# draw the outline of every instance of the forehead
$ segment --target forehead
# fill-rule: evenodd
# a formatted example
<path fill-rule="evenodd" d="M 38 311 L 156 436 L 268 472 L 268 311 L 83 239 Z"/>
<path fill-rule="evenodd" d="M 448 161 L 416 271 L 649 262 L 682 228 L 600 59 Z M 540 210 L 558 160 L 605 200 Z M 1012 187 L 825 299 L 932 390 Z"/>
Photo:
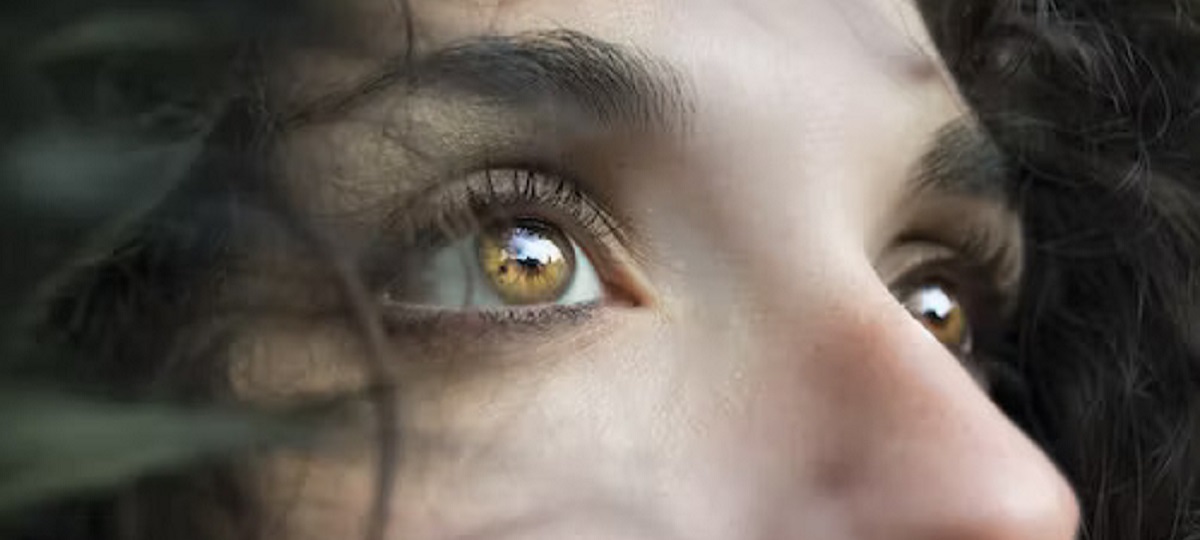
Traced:
<path fill-rule="evenodd" d="M 913 95 L 919 93 L 917 109 L 928 105 L 929 95 L 955 98 L 951 79 L 944 71 L 913 0 L 408 0 L 346 0 L 335 5 L 351 55 L 339 53 L 331 64 L 317 58 L 298 71 L 326 82 L 309 88 L 335 86 L 338 79 L 349 80 L 360 72 L 378 69 L 376 60 L 412 50 L 419 57 L 482 36 L 509 36 L 536 32 L 569 30 L 641 54 L 677 71 L 696 90 L 701 114 L 739 108 L 739 102 L 754 102 L 759 109 L 813 110 L 816 103 L 828 114 L 835 111 L 839 102 L 862 109 L 883 108 L 900 109 L 913 108 Z M 706 111 L 705 104 L 716 105 L 716 111 Z M 891 103 L 898 98 L 906 103 Z"/>
<path fill-rule="evenodd" d="M 852 46 L 893 66 L 899 63 L 925 64 L 932 49 L 912 0 L 411 0 L 408 4 L 418 47 L 430 48 L 482 34 L 509 34 L 523 31 L 573 29 L 620 45 L 630 45 L 665 53 L 681 42 L 694 46 L 713 43 L 714 38 L 740 34 L 746 40 L 766 39 L 793 46 L 823 42 L 829 47 L 839 44 Z M 353 38 L 376 49 L 393 51 L 409 42 L 401 3 L 390 0 L 349 0 L 338 4 L 336 10 L 349 19 Z"/>

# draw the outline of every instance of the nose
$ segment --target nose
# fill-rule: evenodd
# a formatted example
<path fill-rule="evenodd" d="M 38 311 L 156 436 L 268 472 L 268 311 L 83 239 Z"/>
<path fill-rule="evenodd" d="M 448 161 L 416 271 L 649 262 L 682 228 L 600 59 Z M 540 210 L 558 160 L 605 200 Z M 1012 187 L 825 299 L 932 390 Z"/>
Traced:
<path fill-rule="evenodd" d="M 798 339 L 790 349 L 812 356 L 816 350 L 820 357 L 807 363 L 803 390 L 830 405 L 819 428 L 788 442 L 789 448 L 814 448 L 813 437 L 819 437 L 820 473 L 803 488 L 837 509 L 836 530 L 849 539 L 930 540 L 1069 540 L 1075 537 L 1079 511 L 1072 489 L 1046 455 L 1003 414 L 958 359 L 931 337 L 903 310 L 892 305 L 889 298 L 862 312 L 830 316 L 821 329 L 776 339 Z M 813 538 L 811 531 L 784 535 L 790 538 Z"/>

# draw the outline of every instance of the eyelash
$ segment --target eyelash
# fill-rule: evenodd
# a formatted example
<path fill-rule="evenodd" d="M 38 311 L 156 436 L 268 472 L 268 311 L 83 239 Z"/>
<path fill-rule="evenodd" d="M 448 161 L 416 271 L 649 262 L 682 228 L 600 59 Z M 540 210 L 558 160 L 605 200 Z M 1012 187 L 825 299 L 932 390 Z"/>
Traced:
<path fill-rule="evenodd" d="M 487 168 L 468 175 L 460 181 L 447 184 L 413 197 L 415 203 L 398 214 L 400 229 L 410 231 L 412 243 L 428 241 L 441 242 L 447 238 L 475 232 L 480 224 L 493 220 L 528 214 L 537 217 L 564 219 L 563 227 L 580 229 L 600 240 L 609 241 L 621 236 L 611 213 L 578 187 L 578 183 L 558 174 L 545 172 L 536 168 Z"/>

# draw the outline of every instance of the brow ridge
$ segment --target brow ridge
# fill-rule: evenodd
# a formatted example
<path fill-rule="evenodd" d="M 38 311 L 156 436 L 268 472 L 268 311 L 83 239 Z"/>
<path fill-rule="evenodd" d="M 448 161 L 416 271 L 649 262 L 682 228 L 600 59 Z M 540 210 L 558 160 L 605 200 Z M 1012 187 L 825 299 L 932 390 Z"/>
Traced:
<path fill-rule="evenodd" d="M 943 193 L 966 196 L 990 201 L 1010 207 L 1013 200 L 1014 181 L 1010 176 L 1004 155 L 987 133 L 971 119 L 964 118 L 950 123 L 938 131 L 930 148 L 919 161 L 913 184 L 916 192 L 930 190 Z"/>
<path fill-rule="evenodd" d="M 312 122 L 331 117 L 368 102 L 374 97 L 394 91 L 433 91 L 451 94 L 462 93 L 487 99 L 511 108 L 555 107 L 559 112 L 576 111 L 601 124 L 665 131 L 684 130 L 694 113 L 692 93 L 685 77 L 667 63 L 635 49 L 614 44 L 576 31 L 554 30 L 505 35 L 482 36 L 455 43 L 415 59 L 407 56 L 392 59 L 366 77 L 338 91 L 312 101 L 289 116 L 288 124 Z"/>

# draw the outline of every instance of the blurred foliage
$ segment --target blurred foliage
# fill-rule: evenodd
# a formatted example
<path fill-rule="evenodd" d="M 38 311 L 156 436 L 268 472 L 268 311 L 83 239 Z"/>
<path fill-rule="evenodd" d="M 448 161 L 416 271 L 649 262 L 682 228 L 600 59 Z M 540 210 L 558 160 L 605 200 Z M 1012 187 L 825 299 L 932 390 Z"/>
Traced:
<path fill-rule="evenodd" d="M 296 432 L 277 419 L 251 416 L 241 411 L 198 410 L 159 404 L 125 405 L 86 400 L 48 391 L 26 391 L 9 387 L 0 399 L 0 432 L 4 438 L 0 443 L 0 514 L 23 509 L 33 504 L 83 492 L 117 485 L 150 472 L 158 472 L 256 444 L 294 439 Z"/>
<path fill-rule="evenodd" d="M 229 95 L 228 84 L 239 44 L 258 35 L 266 24 L 279 24 L 287 5 L 260 1 L 109 1 L 43 0 L 36 2 L 7 2 L 0 6 L 0 218 L 0 408 L 0 514 L 81 491 L 114 486 L 151 471 L 160 471 L 275 438 L 287 431 L 266 419 L 233 411 L 202 410 L 157 402 L 116 402 L 80 395 L 43 378 L 35 382 L 15 375 L 11 365 L 56 361 L 77 351 L 49 350 L 32 339 L 39 303 L 69 268 L 106 255 L 125 231 L 181 183 L 190 170 Z"/>
<path fill-rule="evenodd" d="M 107 237 L 161 199 L 184 175 L 197 152 L 216 110 L 221 107 L 220 74 L 210 71 L 221 67 L 215 60 L 232 46 L 239 32 L 230 2 L 89 3 L 52 0 L 0 7 L 0 123 L 0 214 L 6 222 L 0 230 L 0 292 L 6 300 L 0 318 L 10 330 L 28 306 L 40 283 L 86 253 L 84 248 L 103 251 Z"/>

